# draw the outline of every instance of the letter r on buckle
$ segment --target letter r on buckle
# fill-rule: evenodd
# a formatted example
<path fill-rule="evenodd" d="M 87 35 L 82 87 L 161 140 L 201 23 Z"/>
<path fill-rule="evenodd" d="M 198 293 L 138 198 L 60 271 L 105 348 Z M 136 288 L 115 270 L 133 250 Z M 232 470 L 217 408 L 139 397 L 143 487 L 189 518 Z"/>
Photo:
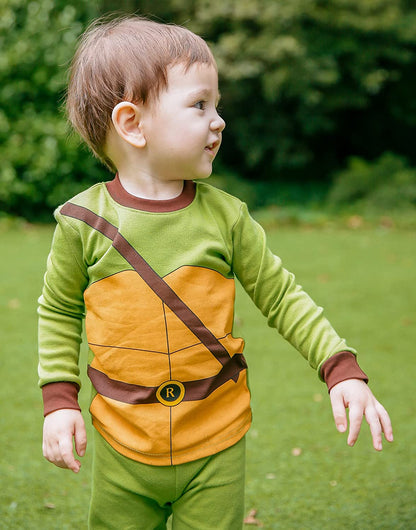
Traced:
<path fill-rule="evenodd" d="M 165 406 L 172 407 L 180 403 L 183 399 L 185 395 L 185 387 L 180 381 L 171 380 L 161 384 L 157 390 L 156 395 L 159 402 Z"/>

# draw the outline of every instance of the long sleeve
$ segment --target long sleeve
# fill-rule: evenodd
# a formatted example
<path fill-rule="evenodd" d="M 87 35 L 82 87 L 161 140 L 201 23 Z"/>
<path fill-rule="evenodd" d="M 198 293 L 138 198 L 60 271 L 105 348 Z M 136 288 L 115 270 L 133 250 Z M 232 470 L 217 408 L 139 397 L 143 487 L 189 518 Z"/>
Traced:
<path fill-rule="evenodd" d="M 246 291 L 267 319 L 269 326 L 273 327 L 304 356 L 322 379 L 321 369 L 326 360 L 337 353 L 346 351 L 356 353 L 354 349 L 348 347 L 344 339 L 340 338 L 323 314 L 322 308 L 318 307 L 302 288 L 296 284 L 295 277 L 284 268 L 280 259 L 268 249 L 264 230 L 250 216 L 244 203 L 241 208 L 240 215 L 233 229 L 234 247 L 233 270 Z"/>
<path fill-rule="evenodd" d="M 82 330 L 82 322 L 84 315 L 84 307 L 83 292 L 87 284 L 87 272 L 82 257 L 83 253 L 81 241 L 77 233 L 61 215 L 57 212 L 55 216 L 58 222 L 54 235 L 50 254 L 48 258 L 43 290 L 39 303 L 38 311 L 39 319 L 38 337 L 39 347 L 39 385 L 43 387 L 51 383 L 66 382 L 80 386 L 79 369 L 78 364 Z"/>

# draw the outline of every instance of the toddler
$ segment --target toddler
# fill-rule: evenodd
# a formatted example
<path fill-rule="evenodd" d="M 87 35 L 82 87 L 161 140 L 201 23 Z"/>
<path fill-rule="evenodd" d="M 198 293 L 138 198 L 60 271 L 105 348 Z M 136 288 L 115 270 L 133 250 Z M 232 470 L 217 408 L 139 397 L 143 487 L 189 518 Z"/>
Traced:
<path fill-rule="evenodd" d="M 80 385 L 78 358 L 84 317 L 89 349 L 88 375 L 92 383 L 91 413 L 94 430 L 93 479 L 89 523 L 91 529 L 164 529 L 171 513 L 174 530 L 233 530 L 242 528 L 244 489 L 244 438 L 252 420 L 243 340 L 233 335 L 235 279 L 239 281 L 270 324 L 302 354 L 329 388 L 336 426 L 342 432 L 347 430 L 346 406 L 350 417 L 348 444 L 355 444 L 364 414 L 369 424 L 375 449 L 381 450 L 381 433 L 392 442 L 392 430 L 387 412 L 375 399 L 356 360 L 356 352 L 339 337 L 319 309 L 267 246 L 263 229 L 251 218 L 243 202 L 201 181 L 210 176 L 225 125 L 217 110 L 219 99 L 217 67 L 212 54 L 204 40 L 184 28 L 134 16 L 95 22 L 85 33 L 71 65 L 67 102 L 68 118 L 97 157 L 116 175 L 108 182 L 96 184 L 55 210 L 56 226 L 39 307 L 39 374 L 44 403 L 43 455 L 55 465 L 78 472 L 81 465 L 72 452 L 84 456 L 87 437 L 77 398 Z"/>

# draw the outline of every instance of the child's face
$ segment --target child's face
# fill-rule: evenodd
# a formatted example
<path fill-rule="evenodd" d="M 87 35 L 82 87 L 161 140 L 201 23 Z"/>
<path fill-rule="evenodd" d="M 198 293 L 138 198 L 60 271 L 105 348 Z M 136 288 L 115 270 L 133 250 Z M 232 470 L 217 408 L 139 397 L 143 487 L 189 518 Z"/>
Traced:
<path fill-rule="evenodd" d="M 219 98 L 217 70 L 212 66 L 196 63 L 185 72 L 182 64 L 173 66 L 168 69 L 168 87 L 160 93 L 158 99 L 150 104 L 143 117 L 143 123 L 148 159 L 148 168 L 154 177 L 165 180 L 186 180 L 209 177 L 212 171 L 212 163 L 221 145 L 221 134 L 226 124 L 217 112 Z"/>

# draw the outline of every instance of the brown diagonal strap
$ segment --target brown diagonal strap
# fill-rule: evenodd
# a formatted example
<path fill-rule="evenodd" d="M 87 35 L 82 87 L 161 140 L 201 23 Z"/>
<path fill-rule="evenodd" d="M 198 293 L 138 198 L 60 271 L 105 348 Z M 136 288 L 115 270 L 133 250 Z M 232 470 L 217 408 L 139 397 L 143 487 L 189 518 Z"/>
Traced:
<path fill-rule="evenodd" d="M 105 219 L 86 208 L 72 203 L 66 203 L 60 211 L 63 215 L 77 219 L 87 224 L 112 241 L 112 245 L 119 253 L 133 268 L 156 294 L 176 315 L 206 347 L 224 367 L 229 361 L 231 356 L 222 344 L 173 290 L 152 268 L 130 243 L 119 233 L 118 228 Z"/>

